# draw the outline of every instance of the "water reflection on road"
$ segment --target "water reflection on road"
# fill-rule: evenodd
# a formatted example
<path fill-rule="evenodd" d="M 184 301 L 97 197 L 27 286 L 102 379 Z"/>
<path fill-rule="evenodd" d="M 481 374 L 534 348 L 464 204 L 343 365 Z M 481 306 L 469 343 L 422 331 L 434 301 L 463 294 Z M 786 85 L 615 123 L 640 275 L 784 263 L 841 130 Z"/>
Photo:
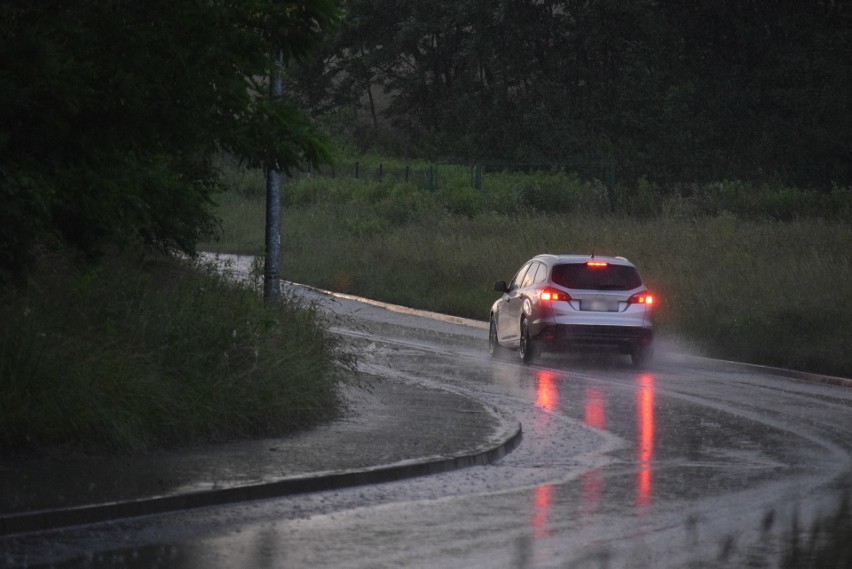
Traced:
<path fill-rule="evenodd" d="M 541 484 L 535 487 L 533 495 L 533 512 L 531 521 L 533 529 L 533 535 L 536 540 L 550 537 L 551 533 L 548 526 L 551 507 L 554 498 L 555 488 L 554 484 Z M 559 404 L 559 393 L 557 383 L 560 374 L 552 370 L 541 369 L 536 371 L 535 377 L 536 381 L 536 396 L 535 405 L 548 413 L 557 411 Z M 546 415 L 540 414 L 536 416 L 537 423 L 546 420 Z"/>
<path fill-rule="evenodd" d="M 596 515 L 600 510 L 604 484 L 604 480 L 601 466 L 589 470 L 583 474 L 582 489 L 582 504 L 581 513 L 584 517 Z M 584 420 L 587 425 L 593 428 L 602 430 L 606 430 L 606 411 L 604 395 L 600 388 L 592 385 L 585 388 L 585 413 Z"/>
<path fill-rule="evenodd" d="M 654 417 L 654 376 L 649 373 L 642 373 L 637 379 L 637 439 L 636 443 L 637 459 L 636 505 L 641 510 L 647 507 L 651 502 L 653 483 L 653 466 L 652 462 L 654 450 L 654 434 L 655 430 Z"/>
<path fill-rule="evenodd" d="M 652 372 L 635 374 L 635 447 L 636 467 L 634 501 L 637 515 L 642 515 L 651 504 L 653 499 L 655 416 L 655 378 Z M 579 406 L 583 409 L 582 421 L 589 427 L 603 431 L 607 430 L 607 405 L 605 391 L 601 385 L 589 381 L 581 391 L 576 389 L 577 380 L 568 373 L 540 367 L 533 372 L 536 391 L 535 406 L 548 413 L 563 412 L 560 401 L 564 396 L 566 400 L 564 411 L 571 409 L 567 399 L 573 395 L 582 393 L 582 401 Z M 580 519 L 596 515 L 601 511 L 606 479 L 602 467 L 595 467 L 583 472 L 579 508 Z M 531 519 L 535 539 L 549 538 L 552 534 L 548 526 L 551 515 L 551 511 L 559 486 L 551 483 L 537 485 L 533 492 L 533 513 Z M 537 414 L 532 436 L 537 428 L 547 419 L 547 414 Z"/>
<path fill-rule="evenodd" d="M 441 331 L 440 342 L 430 344 L 437 333 L 432 322 L 426 331 L 405 328 L 396 315 L 392 328 L 382 329 L 370 339 L 380 346 L 367 354 L 397 377 L 456 390 L 508 410 L 523 422 L 524 436 L 521 446 L 495 465 L 408 481 L 279 500 L 144 523 L 139 547 L 126 546 L 103 563 L 79 565 L 89 567 L 107 566 L 118 557 L 148 568 L 167 546 L 169 558 L 160 566 L 198 568 L 246 566 L 363 568 L 382 567 L 621 567 L 684 567 L 700 556 L 712 567 L 722 538 L 756 533 L 766 509 L 791 503 L 790 496 L 829 496 L 823 489 L 851 463 L 852 398 L 846 392 L 748 372 L 732 372 L 714 367 L 661 367 L 638 373 L 625 362 L 544 358 L 540 366 L 521 366 L 515 358 L 494 362 L 485 352 L 485 331 L 471 344 L 466 332 Z M 369 313 L 375 321 L 388 315 Z M 127 531 L 119 539 L 132 540 Z"/>

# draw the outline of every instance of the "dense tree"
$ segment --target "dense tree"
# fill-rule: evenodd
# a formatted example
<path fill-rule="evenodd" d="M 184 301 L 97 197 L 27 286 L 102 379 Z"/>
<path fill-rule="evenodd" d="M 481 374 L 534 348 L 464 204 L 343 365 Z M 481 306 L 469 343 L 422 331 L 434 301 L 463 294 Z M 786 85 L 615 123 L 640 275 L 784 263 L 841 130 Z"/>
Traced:
<path fill-rule="evenodd" d="M 424 2 L 416 0 L 345 0 L 346 25 L 334 44 L 327 47 L 324 65 L 313 68 L 312 81 L 323 68 L 335 79 L 316 92 L 336 92 L 333 105 L 372 105 L 371 123 L 389 125 L 409 135 L 407 145 L 443 157 L 560 162 L 576 157 L 613 159 L 625 175 L 644 175 L 666 180 L 694 181 L 730 177 L 772 179 L 816 186 L 852 183 L 852 11 L 848 0 L 737 2 L 703 0 L 687 4 L 668 0 L 469 0 Z M 376 110 L 374 92 L 387 92 L 390 102 Z"/>
<path fill-rule="evenodd" d="M 294 105 L 265 98 L 265 79 L 279 50 L 287 61 L 302 60 L 336 22 L 339 13 L 331 0 L 248 0 L 236 3 L 223 0 L 148 0 L 140 2 L 122 0 L 12 1 L 0 3 L 0 198 L 0 271 L 15 272 L 25 266 L 35 247 L 58 238 L 92 254 L 105 244 L 138 239 L 151 246 L 193 252 L 196 241 L 216 224 L 206 206 L 216 188 L 216 173 L 210 158 L 220 151 L 236 154 L 252 164 L 273 166 L 285 170 L 325 159 L 327 149 Z"/>

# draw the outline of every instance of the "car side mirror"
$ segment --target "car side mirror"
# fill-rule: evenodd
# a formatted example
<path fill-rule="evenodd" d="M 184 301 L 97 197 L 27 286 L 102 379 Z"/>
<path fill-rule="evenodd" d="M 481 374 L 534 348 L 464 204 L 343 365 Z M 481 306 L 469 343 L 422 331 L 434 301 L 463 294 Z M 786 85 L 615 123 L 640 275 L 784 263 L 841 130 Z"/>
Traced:
<path fill-rule="evenodd" d="M 508 287 L 506 282 L 504 281 L 498 281 L 494 283 L 494 290 L 501 293 L 505 293 L 508 291 Z"/>

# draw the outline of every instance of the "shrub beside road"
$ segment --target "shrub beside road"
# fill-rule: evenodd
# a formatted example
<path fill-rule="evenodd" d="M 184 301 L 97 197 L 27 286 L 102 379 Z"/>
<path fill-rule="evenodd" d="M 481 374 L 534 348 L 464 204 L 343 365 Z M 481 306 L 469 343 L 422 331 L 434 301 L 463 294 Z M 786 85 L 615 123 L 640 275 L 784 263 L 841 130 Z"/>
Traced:
<path fill-rule="evenodd" d="M 338 382 L 347 372 L 347 357 L 320 324 L 313 309 L 286 298 L 279 305 L 269 308 L 249 285 L 231 282 L 210 267 L 167 258 L 155 258 L 124 254 L 111 256 L 96 264 L 79 264 L 64 255 L 43 259 L 31 273 L 27 287 L 3 290 L 0 299 L 0 447 L 4 453 L 49 452 L 52 448 L 88 452 L 123 452 L 242 438 L 285 434 L 335 416 L 340 404 Z"/>

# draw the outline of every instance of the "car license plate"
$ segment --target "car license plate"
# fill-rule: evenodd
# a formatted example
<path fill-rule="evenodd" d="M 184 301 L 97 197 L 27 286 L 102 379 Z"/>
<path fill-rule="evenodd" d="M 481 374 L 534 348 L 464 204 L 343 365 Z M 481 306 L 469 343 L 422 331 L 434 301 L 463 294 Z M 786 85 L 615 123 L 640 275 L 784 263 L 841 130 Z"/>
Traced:
<path fill-rule="evenodd" d="M 580 302 L 580 307 L 581 311 L 613 312 L 618 311 L 618 305 L 617 301 L 599 300 L 585 300 Z"/>

